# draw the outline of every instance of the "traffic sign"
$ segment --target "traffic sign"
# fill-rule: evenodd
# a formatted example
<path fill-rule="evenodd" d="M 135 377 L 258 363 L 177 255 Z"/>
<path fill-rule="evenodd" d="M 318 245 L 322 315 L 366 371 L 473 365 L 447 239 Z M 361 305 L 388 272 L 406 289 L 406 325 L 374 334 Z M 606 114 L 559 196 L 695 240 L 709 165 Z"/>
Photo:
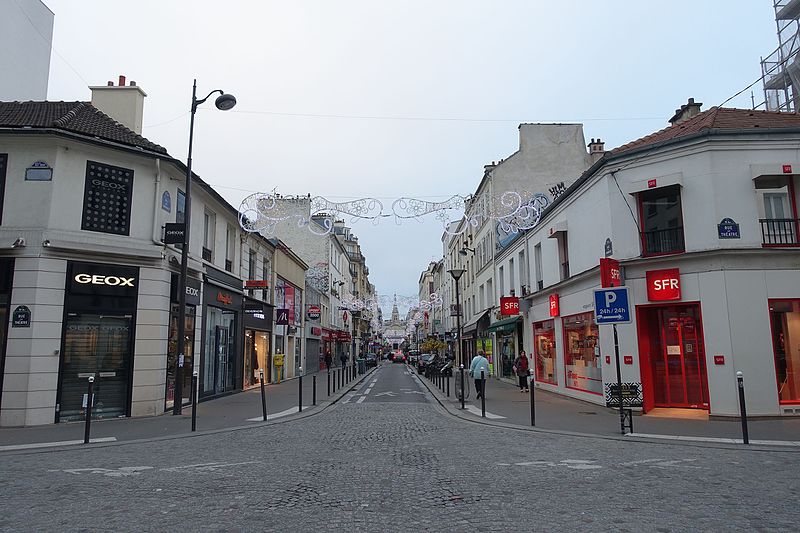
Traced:
<path fill-rule="evenodd" d="M 596 289 L 594 293 L 595 307 L 595 320 L 598 325 L 606 324 L 631 323 L 630 308 L 629 287 L 616 287 L 611 288 Z"/>

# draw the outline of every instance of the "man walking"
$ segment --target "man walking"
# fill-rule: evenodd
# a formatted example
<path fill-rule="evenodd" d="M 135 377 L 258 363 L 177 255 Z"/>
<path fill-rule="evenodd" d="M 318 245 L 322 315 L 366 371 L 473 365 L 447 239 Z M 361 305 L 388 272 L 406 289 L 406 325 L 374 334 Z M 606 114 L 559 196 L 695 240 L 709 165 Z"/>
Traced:
<path fill-rule="evenodd" d="M 476 399 L 480 399 L 482 396 L 485 397 L 485 391 L 483 387 L 485 383 L 485 379 L 481 379 L 489 376 L 489 363 L 484 354 L 484 350 L 479 350 L 477 355 L 471 361 L 469 373 L 474 379 L 477 393 Z"/>

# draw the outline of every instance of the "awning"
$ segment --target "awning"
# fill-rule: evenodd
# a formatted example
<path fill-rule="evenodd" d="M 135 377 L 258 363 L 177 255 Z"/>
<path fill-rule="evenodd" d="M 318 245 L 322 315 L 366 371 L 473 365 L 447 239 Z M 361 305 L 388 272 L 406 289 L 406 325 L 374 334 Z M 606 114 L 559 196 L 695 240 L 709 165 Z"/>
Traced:
<path fill-rule="evenodd" d="M 488 309 L 482 313 L 474 319 L 463 326 L 462 327 L 462 336 L 472 332 L 476 331 L 478 326 L 478 322 L 482 319 L 487 316 L 490 311 Z"/>
<path fill-rule="evenodd" d="M 515 316 L 492 323 L 488 328 L 487 332 L 507 332 L 514 331 L 518 322 L 521 318 L 521 316 Z"/>

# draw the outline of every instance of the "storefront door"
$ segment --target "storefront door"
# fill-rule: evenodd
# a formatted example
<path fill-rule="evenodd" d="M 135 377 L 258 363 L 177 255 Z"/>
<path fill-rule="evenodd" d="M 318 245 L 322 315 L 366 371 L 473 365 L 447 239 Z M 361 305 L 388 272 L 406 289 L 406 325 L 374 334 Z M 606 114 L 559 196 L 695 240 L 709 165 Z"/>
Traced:
<path fill-rule="evenodd" d="M 697 304 L 639 309 L 640 323 L 640 353 L 642 357 L 642 375 L 645 400 L 645 410 L 649 407 L 668 407 L 708 409 L 708 390 L 700 308 Z"/>
<path fill-rule="evenodd" d="M 88 379 L 92 375 L 95 379 L 92 418 L 106 418 L 124 416 L 128 413 L 129 384 L 132 364 L 131 336 L 134 319 L 129 315 L 116 316 L 93 314 L 75 314 L 66 317 L 63 355 L 61 371 L 59 421 L 80 420 L 84 418 Z"/>

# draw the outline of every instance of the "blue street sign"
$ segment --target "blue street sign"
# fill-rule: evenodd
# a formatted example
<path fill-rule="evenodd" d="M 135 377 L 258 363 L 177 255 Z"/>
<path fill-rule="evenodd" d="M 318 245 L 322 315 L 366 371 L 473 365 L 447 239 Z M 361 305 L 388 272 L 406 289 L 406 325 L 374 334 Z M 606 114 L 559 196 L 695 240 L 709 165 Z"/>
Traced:
<path fill-rule="evenodd" d="M 629 299 L 629 287 L 614 287 L 610 288 L 595 289 L 594 293 L 595 307 L 595 320 L 598 325 L 606 324 L 631 323 Z"/>

